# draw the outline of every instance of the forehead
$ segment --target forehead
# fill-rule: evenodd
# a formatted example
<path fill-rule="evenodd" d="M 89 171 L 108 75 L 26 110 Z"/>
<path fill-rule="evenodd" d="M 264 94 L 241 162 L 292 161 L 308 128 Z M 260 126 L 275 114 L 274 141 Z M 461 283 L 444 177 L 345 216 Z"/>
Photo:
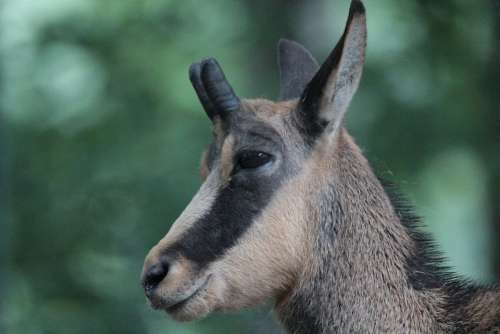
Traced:
<path fill-rule="evenodd" d="M 297 104 L 296 100 L 278 102 L 274 102 L 269 100 L 263 99 L 244 99 L 242 102 L 240 115 L 245 116 L 254 117 L 259 120 L 267 123 L 272 124 L 278 123 L 287 117 L 295 108 Z"/>
<path fill-rule="evenodd" d="M 274 102 L 263 99 L 245 99 L 241 101 L 241 106 L 240 110 L 236 112 L 224 123 L 216 120 L 214 128 L 214 139 L 202 157 L 201 164 L 201 168 L 207 172 L 213 165 L 222 152 L 222 148 L 226 143 L 226 158 L 231 159 L 229 158 L 239 150 L 246 148 L 252 150 L 260 149 L 269 150 L 273 152 L 277 150 L 284 151 L 287 143 L 293 141 L 294 138 L 300 138 L 299 134 L 294 127 L 290 117 L 292 112 L 296 107 L 298 101 L 293 101 Z M 227 148 L 227 138 L 231 138 L 229 148 Z"/>
<path fill-rule="evenodd" d="M 262 99 L 246 99 L 242 101 L 240 110 L 232 115 L 226 127 L 216 127 L 220 130 L 217 136 L 224 137 L 229 134 L 240 137 L 260 137 L 264 139 L 275 140 L 280 137 L 282 137 L 288 132 L 287 127 L 289 116 L 295 105 L 294 101 L 278 102 L 274 102 Z"/>

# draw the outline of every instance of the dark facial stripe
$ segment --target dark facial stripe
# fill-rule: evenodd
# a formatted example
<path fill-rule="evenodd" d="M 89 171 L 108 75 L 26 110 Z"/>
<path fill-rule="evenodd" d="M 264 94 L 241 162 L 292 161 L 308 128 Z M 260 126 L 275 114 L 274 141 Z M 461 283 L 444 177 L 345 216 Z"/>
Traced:
<path fill-rule="evenodd" d="M 224 254 L 226 250 L 234 246 L 239 238 L 244 234 L 270 201 L 272 196 L 279 187 L 284 175 L 276 170 L 272 177 L 260 175 L 258 171 L 243 171 L 232 177 L 231 182 L 220 191 L 210 211 L 185 232 L 182 238 L 170 248 L 169 252 L 178 253 L 197 264 L 200 269 Z"/>

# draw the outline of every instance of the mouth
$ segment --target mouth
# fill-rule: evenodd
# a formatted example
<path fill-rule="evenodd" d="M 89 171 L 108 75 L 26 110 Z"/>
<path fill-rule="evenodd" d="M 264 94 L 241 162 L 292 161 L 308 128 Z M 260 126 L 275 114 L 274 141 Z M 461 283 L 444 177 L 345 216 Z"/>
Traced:
<path fill-rule="evenodd" d="M 174 304 L 164 308 L 164 309 L 167 313 L 172 314 L 176 313 L 182 309 L 191 301 L 193 300 L 203 292 L 207 286 L 210 280 L 212 275 L 211 274 L 206 277 L 204 281 L 199 287 L 194 290 L 194 292 L 185 298 L 179 301 Z"/>

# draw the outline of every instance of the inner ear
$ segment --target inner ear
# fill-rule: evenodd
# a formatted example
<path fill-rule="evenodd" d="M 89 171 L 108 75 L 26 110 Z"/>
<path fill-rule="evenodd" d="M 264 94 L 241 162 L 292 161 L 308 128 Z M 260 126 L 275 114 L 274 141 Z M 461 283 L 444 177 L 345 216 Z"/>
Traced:
<path fill-rule="evenodd" d="M 306 86 L 311 80 L 317 71 L 319 67 L 318 63 L 307 49 L 297 42 L 285 39 L 281 39 L 278 44 L 278 64 L 280 71 L 280 100 L 287 100 L 299 98 Z"/>
<path fill-rule="evenodd" d="M 366 19 L 364 5 L 358 0 L 352 0 L 348 18 L 344 33 L 339 41 L 306 88 L 301 97 L 297 111 L 301 122 L 309 136 L 316 137 L 322 133 L 327 128 L 332 132 L 336 132 L 342 121 L 344 115 L 359 85 L 364 64 L 367 34 L 366 29 Z"/>

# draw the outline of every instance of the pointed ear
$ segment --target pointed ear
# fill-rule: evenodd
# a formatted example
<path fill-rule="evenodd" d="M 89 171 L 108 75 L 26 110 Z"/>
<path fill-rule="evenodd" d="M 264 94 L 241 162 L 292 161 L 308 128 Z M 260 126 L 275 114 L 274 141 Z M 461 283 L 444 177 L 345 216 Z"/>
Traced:
<path fill-rule="evenodd" d="M 288 100 L 300 97 L 306 86 L 310 81 L 318 70 L 319 66 L 317 62 L 308 50 L 299 43 L 285 39 L 281 39 L 278 44 L 278 63 L 280 71 L 280 100 Z"/>
<path fill-rule="evenodd" d="M 317 137 L 327 129 L 331 132 L 335 132 L 340 127 L 344 115 L 359 84 L 364 63 L 367 35 L 365 9 L 360 0 L 352 0 L 349 15 L 344 33 L 340 40 L 306 88 L 302 95 L 297 111 L 306 132 L 312 137 Z"/>

